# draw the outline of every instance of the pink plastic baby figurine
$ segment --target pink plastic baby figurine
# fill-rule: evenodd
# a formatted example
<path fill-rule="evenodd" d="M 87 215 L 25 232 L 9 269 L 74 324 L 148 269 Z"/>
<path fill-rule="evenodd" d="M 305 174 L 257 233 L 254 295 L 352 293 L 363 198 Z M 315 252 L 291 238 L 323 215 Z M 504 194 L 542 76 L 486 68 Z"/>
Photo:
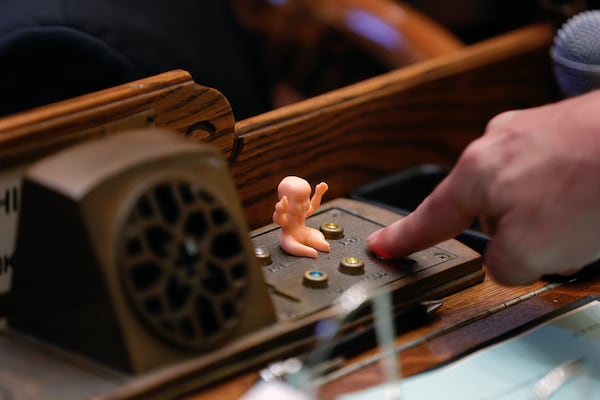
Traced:
<path fill-rule="evenodd" d="M 305 226 L 305 219 L 314 213 L 320 205 L 322 197 L 328 189 L 328 185 L 322 181 L 316 186 L 314 196 L 310 198 L 311 188 L 307 180 L 294 176 L 288 176 L 283 179 L 278 186 L 278 193 L 279 201 L 275 206 L 273 217 L 273 222 L 281 226 L 280 237 L 280 246 L 283 250 L 291 255 L 317 258 L 317 251 L 330 252 L 330 245 L 319 230 Z"/>

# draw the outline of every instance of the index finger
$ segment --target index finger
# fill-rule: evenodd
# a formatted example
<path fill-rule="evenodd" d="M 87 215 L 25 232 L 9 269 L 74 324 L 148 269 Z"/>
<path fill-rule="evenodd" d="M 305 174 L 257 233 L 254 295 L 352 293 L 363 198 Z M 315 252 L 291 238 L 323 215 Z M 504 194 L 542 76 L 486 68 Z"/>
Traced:
<path fill-rule="evenodd" d="M 480 214 L 484 203 L 484 192 L 481 177 L 472 170 L 463 166 L 459 163 L 455 169 L 447 176 L 415 210 L 407 216 L 370 235 L 368 239 L 368 244 L 371 250 L 382 257 L 393 258 L 403 257 L 415 252 L 432 246 L 442 241 L 452 238 L 470 226 L 474 218 Z"/>

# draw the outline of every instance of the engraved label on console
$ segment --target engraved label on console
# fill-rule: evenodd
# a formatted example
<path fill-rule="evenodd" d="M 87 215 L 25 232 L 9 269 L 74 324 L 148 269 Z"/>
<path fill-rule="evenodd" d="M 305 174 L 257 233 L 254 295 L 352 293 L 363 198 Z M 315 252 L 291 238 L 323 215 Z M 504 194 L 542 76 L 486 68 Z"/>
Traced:
<path fill-rule="evenodd" d="M 264 268 L 265 271 L 271 273 L 276 273 L 281 271 L 286 270 L 290 268 L 290 266 L 285 264 L 279 263 L 274 263 L 274 264 Z"/>
<path fill-rule="evenodd" d="M 361 241 L 361 239 L 357 237 L 353 236 L 352 237 L 346 238 L 339 241 L 342 245 L 349 246 L 357 243 Z"/>
<path fill-rule="evenodd" d="M 8 187 L 3 189 L 3 191 L 0 191 L 0 213 L 3 213 L 5 215 L 18 212 L 18 205 L 19 189 L 16 185 L 12 187 Z"/>
<path fill-rule="evenodd" d="M 10 286 L 11 277 L 15 262 L 14 251 L 17 221 L 20 199 L 20 184 L 24 167 L 20 167 L 0 172 L 0 295 L 7 293 Z"/>

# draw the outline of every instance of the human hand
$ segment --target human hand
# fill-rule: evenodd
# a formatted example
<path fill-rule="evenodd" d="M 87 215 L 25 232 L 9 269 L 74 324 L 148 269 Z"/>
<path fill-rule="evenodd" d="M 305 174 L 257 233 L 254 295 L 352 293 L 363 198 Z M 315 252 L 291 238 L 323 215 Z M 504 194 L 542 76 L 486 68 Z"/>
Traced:
<path fill-rule="evenodd" d="M 391 258 L 407 255 L 453 237 L 468 227 L 478 215 L 482 226 L 492 239 L 485 254 L 487 272 L 499 283 L 516 285 L 531 283 L 546 274 L 569 274 L 600 257 L 600 90 L 585 95 L 540 107 L 500 114 L 491 120 L 484 135 L 468 146 L 449 175 L 422 203 L 413 213 L 381 230 L 374 232 L 368 239 L 369 246 L 375 253 Z"/>

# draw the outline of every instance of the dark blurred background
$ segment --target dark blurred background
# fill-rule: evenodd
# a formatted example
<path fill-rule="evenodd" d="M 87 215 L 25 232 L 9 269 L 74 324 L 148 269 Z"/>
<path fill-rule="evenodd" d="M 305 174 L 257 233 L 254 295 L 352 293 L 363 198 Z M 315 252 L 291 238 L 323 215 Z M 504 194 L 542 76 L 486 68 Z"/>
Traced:
<path fill-rule="evenodd" d="M 196 82 L 219 90 L 229 99 L 238 120 L 346 85 L 450 51 L 453 45 L 429 52 L 437 39 L 454 40 L 460 45 L 468 45 L 534 22 L 545 20 L 558 25 L 574 14 L 587 8 L 598 8 L 600 1 L 516 0 L 408 0 L 404 2 L 393 0 L 184 0 L 173 2 L 154 0 L 2 0 L 0 6 L 0 116 L 175 69 L 185 69 L 191 73 Z M 395 25 L 393 19 L 405 11 L 408 18 Z M 402 48 L 390 44 L 392 40 L 406 40 Z"/>

